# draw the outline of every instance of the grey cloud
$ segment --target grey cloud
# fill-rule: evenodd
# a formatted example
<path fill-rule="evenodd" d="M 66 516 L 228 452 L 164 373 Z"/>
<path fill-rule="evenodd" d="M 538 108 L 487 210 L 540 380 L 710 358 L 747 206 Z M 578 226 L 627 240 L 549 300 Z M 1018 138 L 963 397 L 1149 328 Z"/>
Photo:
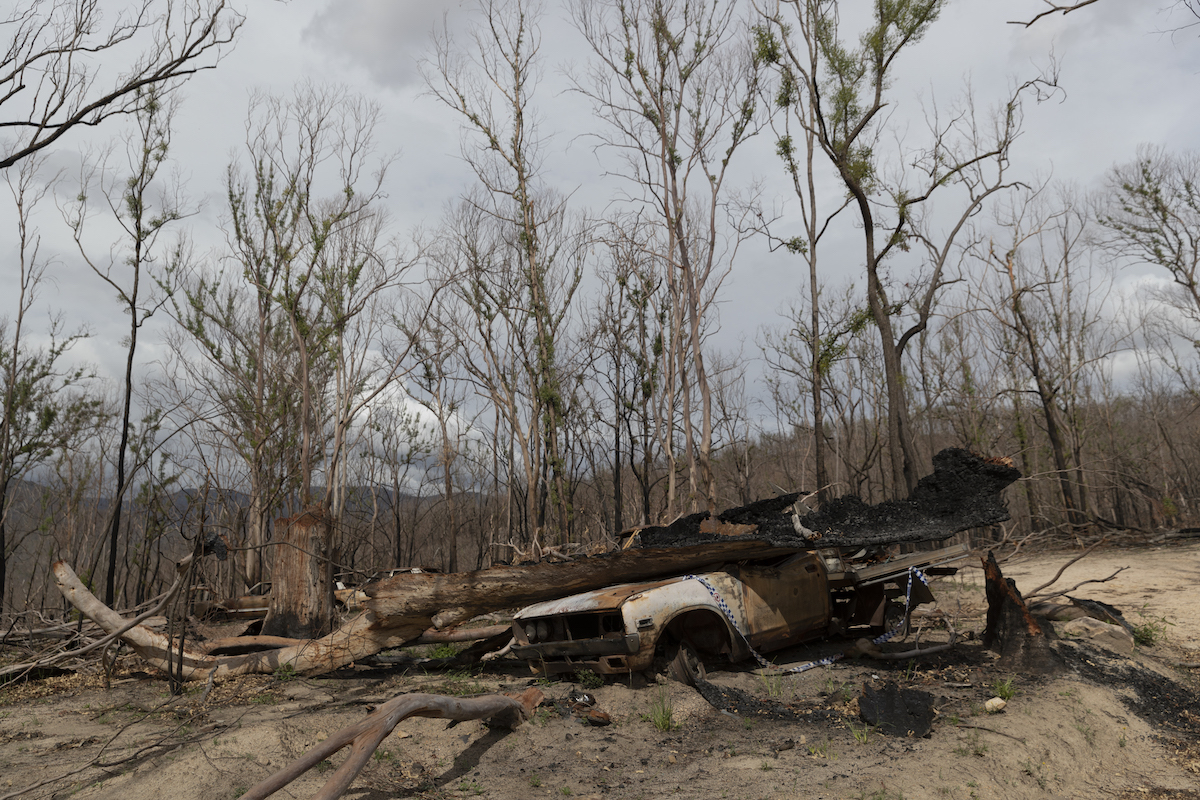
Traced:
<path fill-rule="evenodd" d="M 445 23 L 453 33 L 465 28 L 466 21 L 475 13 L 475 4 L 461 0 L 400 0 L 331 0 L 324 9 L 318 12 L 304 31 L 304 40 L 324 50 L 331 56 L 365 69 L 373 81 L 396 89 L 419 82 L 418 61 L 428 51 L 431 31 Z"/>

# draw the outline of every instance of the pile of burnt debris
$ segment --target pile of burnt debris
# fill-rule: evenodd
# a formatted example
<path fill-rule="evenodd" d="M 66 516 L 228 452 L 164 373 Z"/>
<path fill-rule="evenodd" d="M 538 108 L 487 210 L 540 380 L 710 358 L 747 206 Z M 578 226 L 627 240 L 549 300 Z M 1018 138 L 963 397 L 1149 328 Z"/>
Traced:
<path fill-rule="evenodd" d="M 804 508 L 800 493 L 789 493 L 717 513 L 701 512 L 680 518 L 667 525 L 643 527 L 636 530 L 641 548 L 683 547 L 743 539 L 762 541 L 781 548 L 850 547 L 940 541 L 960 531 L 997 524 L 1010 518 L 1001 492 L 1021 476 L 1009 459 L 984 458 L 963 449 L 949 448 L 933 456 L 934 472 L 922 478 L 909 498 L 869 505 L 853 494 L 832 500 L 815 512 Z"/>

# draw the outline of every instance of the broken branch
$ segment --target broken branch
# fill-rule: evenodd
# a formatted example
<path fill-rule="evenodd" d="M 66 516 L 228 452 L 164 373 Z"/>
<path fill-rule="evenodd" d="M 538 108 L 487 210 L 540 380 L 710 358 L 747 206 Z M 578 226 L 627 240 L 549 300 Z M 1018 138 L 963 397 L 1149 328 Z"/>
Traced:
<path fill-rule="evenodd" d="M 1093 583 L 1102 583 L 1110 581 L 1123 571 L 1129 568 L 1125 566 L 1119 568 L 1110 575 L 1101 579 L 1091 579 L 1085 580 L 1065 589 L 1053 593 L 1037 594 L 1030 594 L 1025 597 L 1027 603 L 1033 599 L 1041 601 L 1063 596 L 1085 585 Z"/>
<path fill-rule="evenodd" d="M 1030 27 L 1044 17 L 1061 12 L 1064 16 L 1074 11 L 1097 2 L 1097 0 L 1081 0 L 1081 2 L 1065 5 L 1059 5 L 1048 0 L 1045 0 L 1046 4 L 1050 6 L 1049 10 L 1042 11 L 1029 20 L 1010 20 L 1008 24 L 1020 25 L 1026 28 Z"/>
<path fill-rule="evenodd" d="M 345 747 L 351 746 L 351 754 L 311 800 L 336 800 L 346 790 L 368 762 L 378 746 L 402 720 L 412 716 L 418 716 L 456 720 L 492 719 L 493 723 L 513 728 L 529 716 L 543 698 L 541 691 L 532 687 L 520 695 L 493 695 L 462 699 L 430 694 L 408 694 L 389 700 L 360 722 L 337 732 L 283 769 L 268 777 L 241 796 L 240 800 L 262 800 L 292 782 L 319 763 Z"/>
<path fill-rule="evenodd" d="M 417 638 L 428 625 L 428 619 L 398 617 L 381 622 L 369 611 L 353 617 L 332 633 L 320 639 L 302 640 L 292 646 L 234 656 L 215 656 L 193 650 L 173 654 L 182 660 L 182 679 L 187 680 L 207 679 L 211 673 L 216 680 L 243 674 L 270 673 L 285 665 L 291 665 L 297 672 L 314 673 L 335 669 L 387 648 L 400 646 Z M 77 609 L 108 633 L 115 635 L 128 644 L 151 666 L 166 672 L 170 671 L 173 643 L 169 637 L 128 621 L 99 601 L 79 580 L 69 566 L 60 561 L 52 567 L 61 592 Z"/>
<path fill-rule="evenodd" d="M 1107 541 L 1107 538 L 1102 538 L 1077 556 L 1062 565 L 1062 566 L 1051 580 L 1033 589 L 1025 595 L 1026 600 L 1038 595 L 1038 593 L 1055 583 L 1067 569 L 1088 555 L 1101 545 Z"/>
<path fill-rule="evenodd" d="M 918 633 L 912 649 L 905 651 L 889 653 L 885 652 L 872 656 L 880 660 L 906 660 L 944 651 L 951 649 L 957 642 L 957 632 L 952 623 L 947 622 L 947 629 L 949 633 L 949 638 L 947 642 L 941 644 L 928 646 L 924 648 L 920 647 L 920 631 Z"/>
<path fill-rule="evenodd" d="M 12 665 L 0 670 L 0 681 L 5 681 L 33 670 L 60 663 L 66 659 L 86 654 L 100 648 L 105 648 L 117 639 L 125 640 L 125 635 L 135 628 L 156 635 L 141 623 L 157 615 L 171 602 L 183 584 L 188 566 L 193 558 L 189 555 L 176 564 L 177 578 L 158 604 L 130 620 L 125 619 L 102 604 L 87 590 L 70 569 L 62 564 L 76 585 L 87 594 L 95 604 L 109 613 L 113 619 L 110 627 L 106 627 L 81 609 L 81 613 L 99 625 L 106 635 L 101 638 L 75 650 L 65 651 L 27 663 Z M 54 567 L 56 578 L 58 574 L 57 567 L 64 562 L 57 562 Z"/>

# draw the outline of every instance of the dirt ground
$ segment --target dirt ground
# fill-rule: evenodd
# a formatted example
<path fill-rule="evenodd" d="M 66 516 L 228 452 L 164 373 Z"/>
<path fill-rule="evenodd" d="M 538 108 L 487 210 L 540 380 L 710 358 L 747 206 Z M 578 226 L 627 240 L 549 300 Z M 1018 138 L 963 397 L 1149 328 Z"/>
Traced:
<path fill-rule="evenodd" d="M 506 662 L 480 670 L 424 670 L 413 665 L 351 670 L 316 679 L 258 676 L 218 685 L 201 703 L 201 686 L 174 700 L 164 679 L 142 673 L 132 657 L 123 661 L 106 691 L 99 675 L 50 678 L 0 690 L 0 797 L 232 799 L 336 730 L 362 719 L 368 706 L 409 691 L 466 695 L 539 686 L 548 698 L 533 719 L 512 731 L 489 728 L 482 723 L 409 718 L 387 739 L 345 797 L 355 799 L 472 797 L 497 798 L 871 798 L 875 800 L 975 798 L 1200 798 L 1200 669 L 1185 665 L 1200 662 L 1200 542 L 1185 545 L 1094 553 L 1064 574 L 1063 587 L 1129 567 L 1111 581 L 1084 586 L 1070 594 L 1106 602 L 1123 610 L 1130 623 L 1158 636 L 1130 658 L 1065 637 L 1056 645 L 1069 669 L 1054 679 L 1006 673 L 973 636 L 951 650 L 909 661 L 845 660 L 795 675 L 764 674 L 751 664 L 709 664 L 709 680 L 731 703 L 717 710 L 692 687 L 634 676 L 589 690 L 612 723 L 593 726 L 570 714 L 566 700 L 576 683 L 536 681 L 522 663 Z M 928 738 L 890 737 L 860 721 L 857 702 L 864 685 L 880 688 L 888 682 L 930 693 L 937 715 Z M 945 641 L 947 618 L 966 636 L 982 631 L 985 603 L 978 568 L 934 586 L 940 605 L 919 615 L 922 645 Z M 1025 593 L 1046 581 L 1074 554 L 1043 554 L 1003 565 Z M 772 654 L 779 666 L 800 664 L 845 649 L 849 641 L 831 641 Z M 344 756 L 344 751 L 275 796 L 310 797 Z M 1008 688 L 1012 693 L 1003 712 L 988 714 L 983 704 Z M 914 635 L 885 649 L 911 649 Z"/>

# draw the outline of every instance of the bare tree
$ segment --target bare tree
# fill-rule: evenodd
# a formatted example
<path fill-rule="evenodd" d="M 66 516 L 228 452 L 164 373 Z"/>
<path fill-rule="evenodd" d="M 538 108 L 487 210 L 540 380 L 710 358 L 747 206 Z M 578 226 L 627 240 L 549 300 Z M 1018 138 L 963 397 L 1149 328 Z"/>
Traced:
<path fill-rule="evenodd" d="M 665 303 L 663 278 L 653 242 L 654 225 L 637 215 L 618 215 L 606 225 L 600 238 L 608 252 L 598 271 L 606 288 L 593 311 L 588 334 L 595 356 L 587 360 L 604 402 L 595 402 L 595 417 L 601 440 L 612 444 L 598 449 L 602 454 L 596 461 L 607 460 L 612 469 L 612 530 L 619 531 L 626 527 L 624 476 L 626 464 L 637 488 L 636 522 L 645 525 L 658 521 L 652 501 L 652 492 L 663 476 L 660 454 L 668 452 L 657 424 L 663 416 L 656 410 L 666 403 L 663 376 L 663 327 L 658 313 Z"/>
<path fill-rule="evenodd" d="M 828 330 L 823 326 L 820 297 L 822 289 L 818 271 L 823 241 L 836 217 L 851 204 L 853 197 L 825 198 L 817 190 L 821 179 L 822 155 L 818 139 L 819 110 L 816 95 L 805 90 L 805 75 L 820 72 L 822 55 L 814 26 L 821 25 L 824 4 L 807 0 L 793 0 L 766 7 L 756 6 L 764 22 L 756 31 L 756 44 L 762 59 L 773 67 L 777 80 L 763 91 L 768 104 L 775 110 L 770 123 L 776 139 L 776 152 L 783 163 L 799 208 L 801 235 L 782 234 L 778 214 L 772 218 L 760 208 L 756 209 L 757 228 L 768 237 L 773 251 L 781 248 L 801 259 L 807 269 L 808 295 L 808 317 L 805 321 L 793 314 L 788 324 L 794 324 L 793 333 L 807 345 L 812 424 L 814 472 L 818 502 L 830 500 L 827 460 L 826 410 L 824 400 L 824 383 L 832 360 L 843 346 L 838 342 L 846 330 Z M 784 338 L 773 342 L 781 356 L 794 363 L 798 352 Z M 801 28 L 801 36 L 789 36 L 793 27 Z M 786 20 L 782 8 L 789 8 Z"/>
<path fill-rule="evenodd" d="M 391 525 L 390 536 L 391 551 L 388 555 L 395 566 L 413 563 L 416 551 L 415 531 L 405 516 L 406 505 L 414 505 L 420 500 L 413 491 L 414 486 L 418 491 L 421 486 L 419 479 L 427 460 L 433 452 L 432 434 L 421 421 L 418 413 L 407 409 L 401 402 L 394 399 L 390 402 L 380 399 L 369 408 L 365 426 L 368 432 L 363 456 L 368 463 L 379 469 L 379 473 L 372 472 L 372 484 L 381 486 L 388 501 L 388 511 Z"/>
<path fill-rule="evenodd" d="M 85 262 L 116 296 L 129 323 L 120 415 L 120 440 L 116 450 L 116 478 L 111 513 L 105 601 L 111 607 L 115 596 L 117 553 L 122 513 L 132 476 L 139 464 L 127 473 L 126 458 L 129 450 L 134 382 L 134 368 L 140 330 L 168 298 L 174 277 L 186 255 L 186 245 L 182 239 L 164 255 L 157 246 L 161 235 L 168 226 L 185 214 L 178 187 L 162 185 L 159 173 L 167 164 L 172 122 L 177 105 L 173 98 L 162 98 L 156 85 L 135 93 L 138 107 L 134 114 L 136 135 L 127 139 L 125 175 L 116 175 L 107 155 L 92 164 L 85 158 L 77 202 L 65 212 L 78 248 Z M 89 196 L 93 190 L 99 192 L 107 209 L 120 226 L 122 239 L 108 247 L 106 257 L 94 256 L 84 242 Z"/>
<path fill-rule="evenodd" d="M 418 367 L 411 375 L 409 390 L 414 400 L 434 415 L 432 427 L 437 439 L 437 463 L 441 473 L 442 500 L 447 520 L 441 541 L 444 545 L 444 566 L 447 572 L 457 572 L 460 568 L 458 549 L 462 523 L 457 509 L 456 486 L 457 462 L 461 453 L 463 438 L 470 432 L 469 419 L 465 413 L 465 390 L 460 381 L 456 361 L 461 354 L 453 330 L 445 325 L 445 314 L 449 313 L 444 304 L 438 303 L 437 308 L 423 322 L 418 320 L 413 333 Z"/>
<path fill-rule="evenodd" d="M 1187 339 L 1196 339 L 1200 326 L 1200 155 L 1193 153 L 1173 154 L 1157 147 L 1142 147 L 1135 162 L 1113 168 L 1108 181 L 1109 202 L 1098 220 L 1110 233 L 1106 243 L 1114 254 L 1133 263 L 1151 266 L 1166 272 L 1171 281 L 1173 291 L 1159 294 L 1159 299 L 1166 303 L 1186 321 L 1185 329 L 1178 331 Z"/>
<path fill-rule="evenodd" d="M 373 137 L 379 112 L 373 104 L 337 89 L 303 85 L 290 100 L 261 95 L 253 99 L 247 123 L 248 172 L 232 164 L 226 177 L 230 216 L 226 233 L 232 270 L 203 273 L 187 289 L 177 312 L 188 338 L 204 358 L 180 361 L 200 387 L 214 393 L 212 413 L 222 436 L 244 455 L 250 487 L 250 549 L 265 546 L 269 514 L 279 508 L 289 486 L 297 488 L 301 515 L 276 535 L 271 616 L 289 629 L 279 635 L 308 635 L 328 627 L 332 618 L 333 515 L 351 426 L 368 404 L 400 376 L 410 342 L 384 342 L 384 295 L 396 288 L 412 261 L 399 256 L 384 239 L 385 219 L 377 208 L 389 159 L 376 156 Z M 314 476 L 323 470 L 325 492 L 319 507 L 312 507 Z"/>
<path fill-rule="evenodd" d="M 593 101 L 597 115 L 607 123 L 611 133 L 598 134 L 599 142 L 625 156 L 625 174 L 641 194 L 633 200 L 649 209 L 663 226 L 663 249 L 659 256 L 667 271 L 667 284 L 676 303 L 668 348 L 675 358 L 672 378 L 679 381 L 682 426 L 689 469 L 690 505 L 715 509 L 716 487 L 711 463 L 713 443 L 713 404 L 704 349 L 705 334 L 722 281 L 729 273 L 739 238 L 728 238 L 722 214 L 728 170 L 737 149 L 758 130 L 757 97 L 762 64 L 748 40 L 736 5 L 697 0 L 580 2 L 570 4 L 573 19 L 595 53 L 596 62 L 586 78 L 575 78 L 576 89 Z"/>
<path fill-rule="evenodd" d="M 783 310 L 787 321 L 772 327 L 764 327 L 761 334 L 764 356 L 770 370 L 767 379 L 777 414 L 794 430 L 811 427 L 813 442 L 813 475 L 818 501 L 825 502 L 832 497 L 833 481 L 827 450 L 837 445 L 831 439 L 838 420 L 830 418 L 830 410 L 841 404 L 834 398 L 842 391 L 853 389 L 840 379 L 841 361 L 851 356 L 854 340 L 861 337 L 870 325 L 871 319 L 860 295 L 856 297 L 853 285 L 836 294 L 818 280 L 814 271 L 809 272 L 811 295 Z M 805 245 L 805 259 L 811 268 L 815 265 L 816 248 Z"/>
<path fill-rule="evenodd" d="M 1064 17 L 1073 12 L 1091 6 L 1099 0 L 1080 0 L 1076 2 L 1061 3 L 1054 0 L 1042 0 L 1046 8 L 1028 19 L 1020 20 L 1010 20 L 1009 24 L 1019 25 L 1028 28 L 1044 18 L 1060 13 Z M 1166 8 L 1181 9 L 1192 15 L 1196 20 L 1180 26 L 1171 30 L 1177 31 L 1200 24 L 1200 3 L 1195 0 L 1175 0 Z"/>
<path fill-rule="evenodd" d="M 812 126 L 816 141 L 851 197 L 861 225 L 868 305 L 880 338 L 887 392 L 888 442 L 894 495 L 906 495 L 915 488 L 919 472 L 908 410 L 902 358 L 907 344 L 925 329 L 940 291 L 954 279 L 946 272 L 958 235 L 990 196 L 1015 186 L 1009 173 L 1009 150 L 1020 130 L 1022 97 L 1031 91 L 1041 98 L 1054 76 L 1043 76 L 1017 86 L 988 123 L 980 121 L 970 97 L 945 119 L 935 111 L 927 115 L 930 133 L 926 144 L 903 155 L 903 162 L 912 166 L 908 174 L 888 183 L 879 145 L 888 120 L 883 111 L 894 103 L 888 94 L 898 58 L 923 37 L 939 16 L 944 0 L 904 0 L 874 3 L 872 17 L 855 46 L 847 43 L 842 32 L 837 0 L 806 0 L 787 4 L 799 23 L 780 13 L 769 15 L 775 36 L 798 36 L 804 41 L 794 46 L 761 41 L 760 52 L 786 64 L 792 89 L 809 106 L 805 116 L 793 117 L 802 125 Z M 958 188 L 961 204 L 943 229 L 934 229 L 922 215 L 932 196 L 950 185 Z M 888 280 L 889 259 L 915 246 L 924 251 L 923 272 L 899 286 Z M 911 316 L 898 331 L 902 312 Z"/>
<path fill-rule="evenodd" d="M 1087 434 L 1085 409 L 1096 406 L 1095 386 L 1104 382 L 1094 373 L 1124 346 L 1124 335 L 1109 322 L 1106 311 L 1111 285 L 1100 265 L 1092 261 L 1088 238 L 1092 221 L 1083 201 L 1066 189 L 1052 199 L 1026 190 L 1002 211 L 998 220 L 1010 238 L 1003 244 L 992 243 L 978 254 L 986 261 L 990 274 L 981 281 L 984 293 L 979 303 L 1005 331 L 1001 341 L 1014 347 L 1013 358 L 1020 368 L 1010 392 L 1031 394 L 1039 407 L 1067 524 L 1074 530 L 1098 520 L 1090 498 L 1084 457 Z"/>
<path fill-rule="evenodd" d="M 466 207 L 459 221 L 492 226 L 490 247 L 460 251 L 466 258 L 463 275 L 469 280 L 463 298 L 473 310 L 483 336 L 494 320 L 503 320 L 518 351 L 513 354 L 524 385 L 522 392 L 531 406 L 531 425 L 525 426 L 510 418 L 510 432 L 519 438 L 525 469 L 525 514 L 533 536 L 538 538 L 546 526 L 546 499 L 555 510 L 557 535 L 564 542 L 572 520 L 567 473 L 567 454 L 563 440 L 570 388 L 563 372 L 565 344 L 563 333 L 582 274 L 582 259 L 587 235 L 569 217 L 565 198 L 548 190 L 541 177 L 543 143 L 538 133 L 532 102 L 538 79 L 540 38 L 538 5 L 530 1 L 480 2 L 484 22 L 472 32 L 473 46 L 461 51 L 447 33 L 436 40 L 434 61 L 425 65 L 425 78 L 432 94 L 464 119 L 463 156 L 478 178 L 480 189 L 468 195 L 465 205 L 488 219 L 472 216 Z M 492 351 L 490 374 L 494 383 L 503 372 L 498 352 Z M 516 406 L 511 395 L 504 404 L 512 418 Z M 503 266 L 503 275 L 490 271 Z M 488 265 L 481 257 L 497 259 Z"/>
<path fill-rule="evenodd" d="M 5 169 L 59 140 L 75 126 L 94 126 L 115 115 L 131 114 L 196 72 L 214 68 L 233 40 L 244 19 L 223 0 L 138 0 L 118 10 L 99 0 L 37 0 L 12 6 L 0 23 L 10 38 L 0 55 L 0 130 L 7 134 L 0 152 L 0 169 Z"/>
<path fill-rule="evenodd" d="M 1080 0 L 1080 2 L 1062 4 L 1049 0 L 1042 0 L 1047 8 L 1025 21 L 1015 20 L 1008 24 L 1017 24 L 1026 27 L 1030 27 L 1041 19 L 1054 14 L 1060 13 L 1064 16 L 1072 12 L 1093 4 L 1099 0 Z M 1181 0 L 1181 2 L 1189 2 L 1189 0 Z"/>
<path fill-rule="evenodd" d="M 272 515 L 278 510 L 298 471 L 294 434 L 298 426 L 296 401 L 290 382 L 296 368 L 289 329 L 274 307 L 270 294 L 254 290 L 210 264 L 197 264 L 173 300 L 173 314 L 180 326 L 167 336 L 174 363 L 156 390 L 165 396 L 168 404 L 178 404 L 184 416 L 179 422 L 190 434 L 204 474 L 217 476 L 228 487 L 237 486 L 247 494 L 242 520 L 242 573 L 249 589 L 259 592 L 266 577 L 263 554 L 270 536 Z M 228 451 L 235 452 L 242 469 L 232 469 Z M 269 277 L 265 270 L 259 270 L 257 278 Z"/>
<path fill-rule="evenodd" d="M 88 335 L 85 331 L 65 332 L 60 319 L 51 317 L 47 345 L 37 346 L 29 341 L 41 338 L 29 330 L 31 315 L 48 265 L 40 252 L 41 238 L 33 222 L 33 210 L 53 187 L 53 181 L 44 182 L 39 158 L 33 157 L 20 162 L 16 170 L 4 174 L 16 207 L 17 240 L 15 293 L 17 310 L 13 318 L 0 320 L 0 521 L 0 610 L 4 607 L 8 561 L 11 550 L 7 537 L 10 489 L 28 472 L 53 458 L 100 412 L 99 402 L 81 391 L 91 374 L 87 367 L 68 366 L 68 352 Z"/>

